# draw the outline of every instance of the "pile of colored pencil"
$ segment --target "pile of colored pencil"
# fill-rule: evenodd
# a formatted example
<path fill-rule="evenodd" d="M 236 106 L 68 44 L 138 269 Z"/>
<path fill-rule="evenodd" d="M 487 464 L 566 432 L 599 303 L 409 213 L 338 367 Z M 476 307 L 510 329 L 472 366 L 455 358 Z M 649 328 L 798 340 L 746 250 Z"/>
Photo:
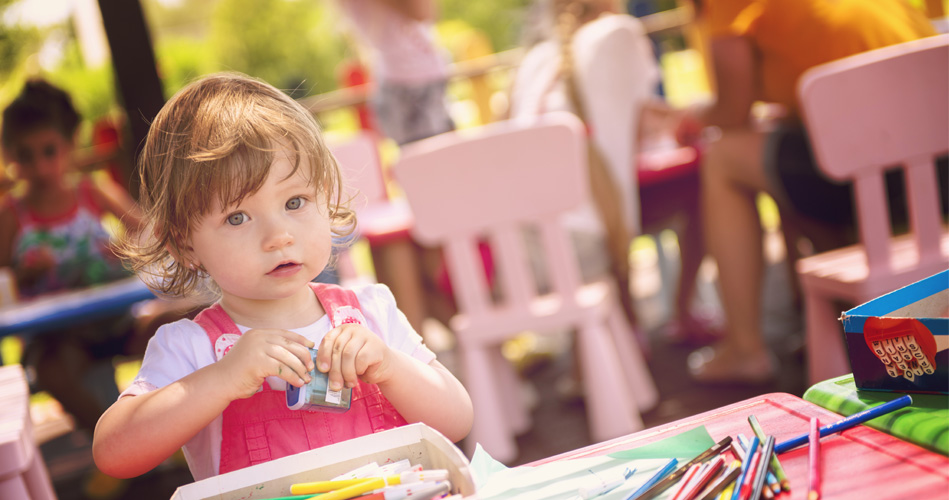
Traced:
<path fill-rule="evenodd" d="M 443 469 L 424 470 L 421 465 L 411 465 L 407 459 L 382 466 L 372 463 L 329 480 L 293 484 L 290 488 L 291 495 L 268 500 L 303 500 L 307 499 L 330 500 L 443 500 L 460 500 L 462 495 L 450 495 L 451 485 L 448 480 L 449 472 Z"/>
<path fill-rule="evenodd" d="M 735 441 L 729 435 L 681 467 L 676 470 L 677 460 L 673 459 L 636 491 L 629 495 L 625 500 L 648 500 L 656 497 L 672 487 L 678 486 L 670 500 L 771 500 L 790 490 L 790 484 L 777 455 L 805 444 L 809 445 L 808 500 L 818 500 L 821 496 L 821 469 L 820 438 L 843 431 L 866 421 L 911 405 L 913 401 L 909 394 L 855 414 L 822 427 L 817 417 L 811 418 L 809 432 L 775 444 L 775 437 L 766 435 L 754 414 L 747 418 L 754 435 L 750 442 L 740 433 Z"/>

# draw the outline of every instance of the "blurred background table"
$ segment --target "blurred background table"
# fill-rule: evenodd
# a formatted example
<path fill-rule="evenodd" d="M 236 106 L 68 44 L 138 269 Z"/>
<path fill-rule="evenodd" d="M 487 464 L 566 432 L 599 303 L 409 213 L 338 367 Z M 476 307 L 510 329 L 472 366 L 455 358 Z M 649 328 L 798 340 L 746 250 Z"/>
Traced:
<path fill-rule="evenodd" d="M 0 337 L 15 334 L 27 336 L 52 330 L 82 321 L 89 321 L 116 314 L 128 309 L 134 303 L 156 297 L 137 276 L 125 279 L 80 290 L 76 290 L 13 303 L 0 308 Z"/>
<path fill-rule="evenodd" d="M 949 395 L 927 394 L 912 394 L 913 405 L 869 421 L 867 425 L 902 439 L 949 456 Z M 904 394 L 872 391 L 860 391 L 856 388 L 852 373 L 817 383 L 808 389 L 803 396 L 805 400 L 846 416 L 862 411 L 872 406 L 898 398 Z"/>

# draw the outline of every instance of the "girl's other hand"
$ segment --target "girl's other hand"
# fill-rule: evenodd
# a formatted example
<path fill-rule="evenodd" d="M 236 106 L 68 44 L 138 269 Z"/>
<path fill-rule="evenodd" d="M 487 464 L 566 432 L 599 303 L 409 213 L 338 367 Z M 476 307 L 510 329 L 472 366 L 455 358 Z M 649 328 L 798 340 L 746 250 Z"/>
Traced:
<path fill-rule="evenodd" d="M 310 381 L 309 372 L 314 366 L 308 349 L 315 344 L 301 335 L 290 331 L 275 329 L 252 329 L 241 335 L 233 346 L 217 364 L 223 371 L 224 380 L 232 394 L 232 399 L 241 399 L 250 397 L 257 392 L 267 376 L 275 376 L 294 386 L 298 387 Z"/>
<path fill-rule="evenodd" d="M 340 390 L 344 387 L 355 387 L 359 380 L 372 384 L 378 384 L 387 381 L 391 376 L 389 369 L 392 352 L 380 337 L 361 324 L 344 324 L 328 332 L 321 342 L 317 355 L 317 370 L 328 374 L 330 390 Z"/>

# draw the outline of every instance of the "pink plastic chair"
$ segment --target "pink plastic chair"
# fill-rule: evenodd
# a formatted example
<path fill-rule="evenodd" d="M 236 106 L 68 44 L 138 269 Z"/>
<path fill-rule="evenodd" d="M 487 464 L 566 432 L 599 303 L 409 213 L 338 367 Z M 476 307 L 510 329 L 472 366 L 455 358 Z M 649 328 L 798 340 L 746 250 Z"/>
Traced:
<path fill-rule="evenodd" d="M 420 332 L 425 313 L 420 272 L 409 230 L 413 224 L 413 215 L 404 199 L 389 199 L 386 189 L 376 135 L 370 131 L 364 131 L 350 140 L 329 145 L 340 166 L 346 190 L 344 196 L 352 196 L 352 208 L 356 211 L 358 222 L 358 234 L 369 242 L 376 265 L 377 279 L 390 287 L 400 306 L 412 325 Z M 348 250 L 339 254 L 337 268 L 341 281 L 351 283 L 361 281 L 353 265 Z"/>
<path fill-rule="evenodd" d="M 799 86 L 800 103 L 818 165 L 833 179 L 853 181 L 856 213 L 862 243 L 800 260 L 797 265 L 806 307 L 806 341 L 811 384 L 850 372 L 833 301 L 838 298 L 858 304 L 946 269 L 949 264 L 949 234 L 942 223 L 934 159 L 949 152 L 949 36 L 942 35 L 871 51 L 812 68 L 802 76 Z M 885 190 L 884 169 L 897 165 L 903 170 L 912 232 L 898 237 L 891 236 Z"/>
<path fill-rule="evenodd" d="M 40 451 L 34 440 L 29 407 L 29 392 L 24 371 L 20 365 L 0 366 L 0 498 L 7 499 L 40 500 L 55 500 L 56 496 Z"/>
<path fill-rule="evenodd" d="M 530 420 L 520 394 L 516 373 L 500 354 L 500 343 L 526 330 L 542 332 L 565 328 L 576 329 L 591 435 L 594 442 L 624 435 L 644 427 L 639 412 L 655 405 L 659 397 L 633 333 L 622 312 L 612 280 L 582 286 L 578 260 L 560 216 L 582 203 L 588 194 L 585 138 L 581 122 L 571 114 L 551 113 L 530 122 L 507 121 L 494 123 L 477 129 L 447 133 L 406 146 L 393 174 L 405 191 L 415 217 L 414 235 L 420 242 L 443 246 L 459 313 L 451 321 L 463 367 L 463 380 L 474 401 L 475 421 L 468 442 L 470 447 L 479 442 L 493 457 L 508 462 L 518 455 L 514 435 L 530 428 Z M 526 226 L 540 229 L 545 273 L 550 277 L 552 294 L 538 295 L 523 232 Z M 489 240 L 497 271 L 494 290 L 488 285 L 477 244 L 480 237 Z"/>

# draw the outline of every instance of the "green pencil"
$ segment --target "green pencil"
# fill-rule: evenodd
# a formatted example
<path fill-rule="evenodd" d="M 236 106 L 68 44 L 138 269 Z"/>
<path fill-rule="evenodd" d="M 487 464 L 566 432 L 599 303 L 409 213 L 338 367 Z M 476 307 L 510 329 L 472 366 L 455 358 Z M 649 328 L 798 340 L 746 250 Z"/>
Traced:
<path fill-rule="evenodd" d="M 790 491 L 790 483 L 782 466 L 779 461 L 776 453 L 771 454 L 771 467 L 781 486 L 784 491 Z M 767 437 L 759 423 L 754 415 L 749 415 L 748 421 L 753 431 L 760 441 L 764 441 Z"/>

